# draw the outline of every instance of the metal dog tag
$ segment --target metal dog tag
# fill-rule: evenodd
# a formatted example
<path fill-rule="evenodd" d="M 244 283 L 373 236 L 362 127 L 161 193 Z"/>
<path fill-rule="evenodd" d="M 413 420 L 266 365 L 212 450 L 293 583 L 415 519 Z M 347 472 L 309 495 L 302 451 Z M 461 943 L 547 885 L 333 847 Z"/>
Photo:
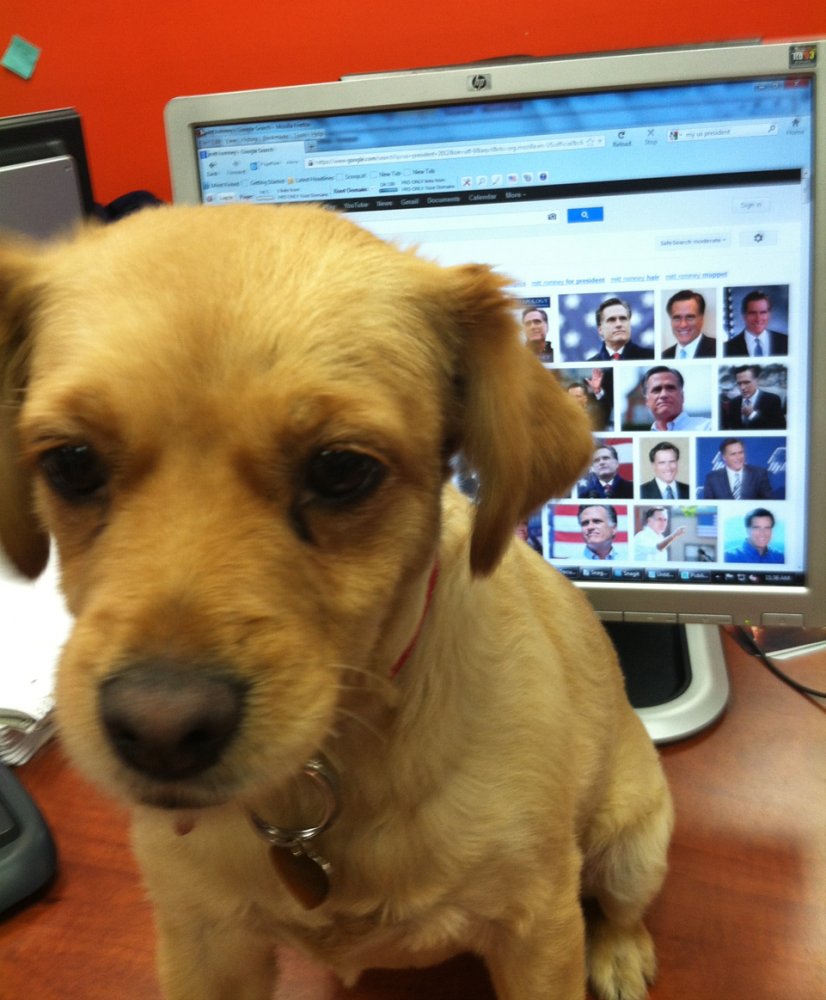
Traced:
<path fill-rule="evenodd" d="M 268 824 L 253 812 L 250 817 L 256 830 L 270 845 L 270 855 L 274 868 L 286 887 L 306 910 L 313 909 L 322 904 L 328 895 L 332 868 L 329 862 L 311 849 L 308 843 L 325 831 L 335 819 L 338 813 L 338 782 L 334 770 L 323 757 L 317 756 L 305 762 L 302 769 L 305 776 L 312 780 L 321 793 L 323 802 L 323 814 L 317 825 L 303 829 L 287 829 Z"/>
<path fill-rule="evenodd" d="M 305 909 L 311 910 L 323 903 L 328 894 L 330 886 L 328 874 L 330 867 L 329 863 L 297 840 L 292 846 L 271 845 L 270 856 L 275 869 L 287 888 Z"/>

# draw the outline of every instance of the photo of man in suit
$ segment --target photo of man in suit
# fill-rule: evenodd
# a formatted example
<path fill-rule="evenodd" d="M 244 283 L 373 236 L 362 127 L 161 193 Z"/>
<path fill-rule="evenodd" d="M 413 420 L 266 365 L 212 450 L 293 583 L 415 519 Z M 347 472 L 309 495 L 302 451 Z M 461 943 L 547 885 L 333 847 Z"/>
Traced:
<path fill-rule="evenodd" d="M 768 329 L 771 318 L 772 302 L 767 292 L 755 290 L 744 297 L 740 306 L 745 328 L 741 332 L 723 344 L 723 354 L 727 357 L 758 357 L 788 354 L 788 336 L 780 332 Z"/>
<path fill-rule="evenodd" d="M 671 296 L 666 306 L 672 333 L 678 343 L 663 351 L 662 358 L 669 359 L 690 360 L 696 357 L 707 358 L 716 356 L 716 339 L 703 333 L 706 305 L 705 297 L 700 293 L 689 290 L 682 290 Z"/>
<path fill-rule="evenodd" d="M 580 498 L 617 498 L 632 499 L 634 494 L 632 483 L 618 475 L 619 461 L 617 450 L 611 445 L 598 443 L 593 455 L 591 470 L 586 480 L 578 484 L 577 492 Z"/>
<path fill-rule="evenodd" d="M 613 296 L 600 304 L 595 313 L 598 332 L 603 342 L 600 350 L 585 360 L 592 361 L 628 360 L 650 359 L 654 358 L 654 350 L 637 344 L 631 340 L 631 324 L 632 310 L 629 303 Z"/>
<path fill-rule="evenodd" d="M 679 499 L 688 499 L 690 494 L 689 486 L 685 483 L 676 481 L 679 466 L 680 452 L 678 447 L 670 442 L 659 442 L 649 451 L 649 459 L 652 464 L 654 472 L 654 478 L 641 485 L 640 495 L 642 499 L 670 500 Z"/>
<path fill-rule="evenodd" d="M 705 478 L 703 499 L 729 500 L 734 499 L 776 499 L 767 470 L 761 467 L 747 464 L 745 446 L 743 440 L 736 438 L 726 438 L 720 443 L 719 452 L 726 467 L 710 471 Z"/>
<path fill-rule="evenodd" d="M 739 430 L 786 429 L 786 418 L 781 397 L 759 387 L 761 368 L 757 365 L 744 365 L 736 368 L 734 374 L 740 395 L 732 399 L 725 395 L 721 401 L 720 426 L 722 430 Z"/>
<path fill-rule="evenodd" d="M 549 335 L 549 325 L 547 312 L 543 309 L 535 307 L 528 307 L 522 311 L 522 321 L 525 333 L 526 344 L 533 354 L 541 361 L 547 363 L 552 363 L 554 359 L 553 349 L 548 339 Z"/>

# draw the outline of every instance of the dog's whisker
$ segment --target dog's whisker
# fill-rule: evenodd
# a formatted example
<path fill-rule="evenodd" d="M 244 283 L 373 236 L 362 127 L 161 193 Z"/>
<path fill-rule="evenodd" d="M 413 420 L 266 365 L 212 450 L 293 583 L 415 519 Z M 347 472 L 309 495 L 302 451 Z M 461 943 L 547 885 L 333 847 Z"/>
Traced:
<path fill-rule="evenodd" d="M 358 666 L 353 664 L 344 663 L 340 663 L 335 666 L 343 672 L 356 674 L 364 677 L 370 680 L 378 681 L 380 679 L 376 676 L 375 672 L 367 668 Z"/>
<path fill-rule="evenodd" d="M 378 675 L 373 671 L 365 668 L 349 664 L 340 664 L 339 668 L 343 674 L 351 673 L 364 678 L 367 683 L 360 685 L 354 684 L 350 685 L 351 688 L 361 690 L 374 688 L 378 693 L 387 694 L 394 690 L 394 685 L 390 676 L 385 677 Z"/>
<path fill-rule="evenodd" d="M 387 736 L 357 713 L 348 710 L 339 705 L 335 710 L 336 714 L 341 715 L 359 725 L 380 742 L 384 744 L 387 743 Z"/>

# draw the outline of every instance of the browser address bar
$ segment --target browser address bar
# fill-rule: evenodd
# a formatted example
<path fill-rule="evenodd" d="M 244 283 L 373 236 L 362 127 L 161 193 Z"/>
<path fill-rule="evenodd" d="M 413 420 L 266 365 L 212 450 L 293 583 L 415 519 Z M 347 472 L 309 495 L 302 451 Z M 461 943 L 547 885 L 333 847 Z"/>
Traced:
<path fill-rule="evenodd" d="M 605 135 L 581 135 L 572 137 L 539 138 L 509 142 L 480 143 L 460 146 L 420 147 L 414 149 L 383 152 L 370 152 L 346 154 L 315 154 L 305 158 L 305 168 L 317 168 L 354 167 L 398 163 L 404 163 L 488 156 L 496 156 L 529 153 L 541 153 L 570 150 L 600 148 L 605 146 Z"/>

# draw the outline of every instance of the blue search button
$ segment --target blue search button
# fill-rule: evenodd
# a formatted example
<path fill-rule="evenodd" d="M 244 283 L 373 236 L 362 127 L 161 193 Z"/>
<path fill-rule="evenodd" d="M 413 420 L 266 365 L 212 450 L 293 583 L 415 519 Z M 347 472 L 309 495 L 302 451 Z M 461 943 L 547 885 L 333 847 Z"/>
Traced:
<path fill-rule="evenodd" d="M 592 207 L 588 208 L 571 208 L 567 210 L 567 219 L 568 223 L 575 223 L 603 221 L 603 207 Z"/>

